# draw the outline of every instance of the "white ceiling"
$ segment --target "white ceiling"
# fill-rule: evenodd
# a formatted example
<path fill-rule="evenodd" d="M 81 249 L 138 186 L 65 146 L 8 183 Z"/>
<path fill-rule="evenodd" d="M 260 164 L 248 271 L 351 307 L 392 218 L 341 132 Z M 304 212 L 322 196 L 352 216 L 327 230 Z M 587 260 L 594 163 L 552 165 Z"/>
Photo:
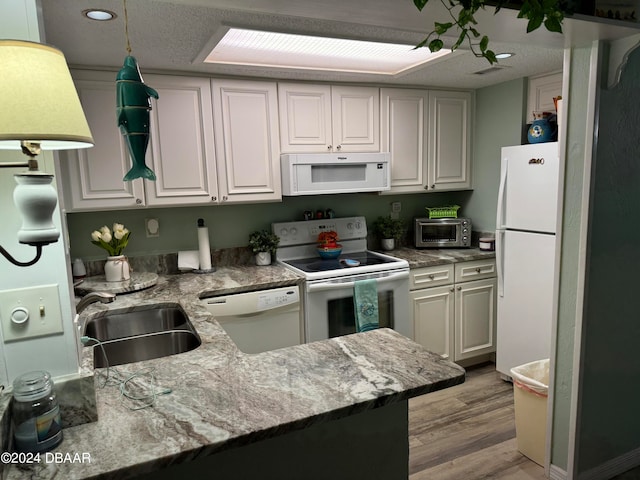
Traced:
<path fill-rule="evenodd" d="M 239 66 L 205 64 L 195 60 L 210 52 L 223 25 L 276 30 L 295 33 L 326 34 L 349 38 L 416 44 L 424 38 L 435 21 L 446 21 L 448 13 L 438 0 L 432 0 L 421 13 L 410 0 L 130 0 L 127 2 L 129 33 L 133 55 L 137 58 L 143 72 L 170 72 L 263 77 L 283 79 L 408 85 L 427 87 L 460 88 L 479 88 L 518 78 L 537 75 L 562 70 L 564 44 L 588 41 L 594 38 L 619 38 L 639 32 L 630 28 L 609 27 L 575 20 L 565 21 L 565 35 L 540 30 L 526 35 L 526 21 L 517 19 L 515 11 L 503 9 L 495 16 L 492 9 L 478 14 L 478 29 L 491 38 L 490 48 L 496 52 L 509 51 L 517 55 L 499 63 L 500 69 L 480 76 L 474 73 L 491 67 L 485 59 L 475 57 L 467 50 L 396 77 L 381 77 L 376 75 L 275 69 Z M 70 65 L 118 69 L 126 53 L 123 5 L 122 0 L 41 0 L 46 41 L 62 50 Z M 97 22 L 85 18 L 81 12 L 89 8 L 102 8 L 116 12 L 119 17 L 109 22 Z"/>

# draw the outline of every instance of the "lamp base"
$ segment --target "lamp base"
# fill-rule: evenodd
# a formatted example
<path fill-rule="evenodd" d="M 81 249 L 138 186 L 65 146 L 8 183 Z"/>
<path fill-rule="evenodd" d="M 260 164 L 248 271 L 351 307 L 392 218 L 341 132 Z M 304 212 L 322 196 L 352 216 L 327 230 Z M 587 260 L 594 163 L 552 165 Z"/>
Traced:
<path fill-rule="evenodd" d="M 14 193 L 14 201 L 23 218 L 22 228 L 18 232 L 18 241 L 23 244 L 36 245 L 44 245 L 58 241 L 60 233 L 52 220 L 52 215 L 57 203 L 57 194 L 51 183 L 54 175 L 39 172 L 26 172 L 13 175 L 17 184 Z"/>

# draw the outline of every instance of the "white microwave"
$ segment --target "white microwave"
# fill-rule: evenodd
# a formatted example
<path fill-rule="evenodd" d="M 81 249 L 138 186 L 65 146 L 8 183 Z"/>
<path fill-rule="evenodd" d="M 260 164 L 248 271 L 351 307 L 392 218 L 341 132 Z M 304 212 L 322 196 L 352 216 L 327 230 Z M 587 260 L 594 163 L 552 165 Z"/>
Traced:
<path fill-rule="evenodd" d="M 281 154 L 282 190 L 283 196 L 370 192 L 390 190 L 390 153 L 332 153 L 310 154 Z"/>

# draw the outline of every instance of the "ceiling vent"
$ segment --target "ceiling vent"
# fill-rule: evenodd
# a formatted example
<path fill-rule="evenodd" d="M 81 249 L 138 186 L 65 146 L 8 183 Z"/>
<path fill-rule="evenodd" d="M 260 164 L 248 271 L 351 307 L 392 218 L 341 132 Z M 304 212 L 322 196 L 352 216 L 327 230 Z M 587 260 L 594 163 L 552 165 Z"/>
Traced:
<path fill-rule="evenodd" d="M 473 74 L 478 75 L 483 75 L 493 73 L 510 67 L 505 66 L 502 66 L 496 65 L 485 69 L 474 72 Z"/>

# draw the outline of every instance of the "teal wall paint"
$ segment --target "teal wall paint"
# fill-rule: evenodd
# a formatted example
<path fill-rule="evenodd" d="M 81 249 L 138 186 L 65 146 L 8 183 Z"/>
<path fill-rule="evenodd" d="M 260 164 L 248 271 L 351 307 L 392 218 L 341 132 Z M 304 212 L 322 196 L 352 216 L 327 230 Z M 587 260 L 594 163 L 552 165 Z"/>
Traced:
<path fill-rule="evenodd" d="M 243 246 L 247 245 L 249 235 L 253 230 L 269 229 L 272 222 L 302 220 L 304 211 L 333 209 L 337 216 L 365 215 L 368 225 L 379 216 L 389 215 L 391 202 L 398 201 L 402 204 L 401 218 L 405 220 L 409 228 L 413 217 L 425 215 L 424 207 L 440 206 L 455 203 L 461 205 L 464 213 L 470 197 L 470 191 L 397 195 L 356 194 L 286 197 L 278 203 L 243 204 L 233 205 L 106 211 L 68 214 L 67 218 L 72 258 L 81 258 L 89 260 L 97 260 L 105 257 L 105 251 L 90 243 L 90 233 L 103 225 L 111 226 L 115 222 L 122 223 L 133 232 L 126 253 L 132 256 L 146 254 L 169 253 L 184 250 L 197 249 L 196 221 L 202 217 L 209 229 L 211 249 L 216 249 Z M 160 225 L 160 235 L 156 238 L 147 238 L 145 234 L 145 222 L 146 218 L 158 218 Z"/>
<path fill-rule="evenodd" d="M 638 245 L 637 228 L 638 208 L 640 201 L 640 148 L 636 136 L 631 133 L 640 122 L 640 49 L 636 48 L 629 56 L 618 85 L 612 89 L 600 91 L 598 142 L 593 166 L 588 241 L 588 256 L 585 291 L 586 305 L 583 322 L 583 338 L 581 356 L 581 386 L 577 424 L 578 430 L 577 470 L 579 475 L 601 465 L 637 451 L 640 447 L 640 416 L 638 412 L 640 365 L 637 349 L 640 342 L 640 329 L 637 273 L 640 269 L 640 256 L 634 253 Z M 621 226 L 626 225 L 625 235 L 610 235 Z"/>
<path fill-rule="evenodd" d="M 591 153 L 585 151 L 585 141 L 589 127 L 586 123 L 589 92 L 589 78 L 591 51 L 589 47 L 571 49 L 569 88 L 571 93 L 567 107 L 567 130 L 561 247 L 558 312 L 554 373 L 552 445 L 551 450 L 551 463 L 565 471 L 569 466 L 569 445 L 572 433 L 570 428 L 573 387 L 573 372 L 576 320 L 580 283 L 583 240 L 582 236 L 583 222 L 582 213 L 588 206 L 583 194 L 583 185 L 585 181 L 585 156 Z"/>
<path fill-rule="evenodd" d="M 472 170 L 473 188 L 465 214 L 472 218 L 474 230 L 486 232 L 491 232 L 495 230 L 497 195 L 499 184 L 501 146 L 520 145 L 523 128 L 527 80 L 524 78 L 476 90 L 476 111 L 474 123 L 473 160 Z"/>

